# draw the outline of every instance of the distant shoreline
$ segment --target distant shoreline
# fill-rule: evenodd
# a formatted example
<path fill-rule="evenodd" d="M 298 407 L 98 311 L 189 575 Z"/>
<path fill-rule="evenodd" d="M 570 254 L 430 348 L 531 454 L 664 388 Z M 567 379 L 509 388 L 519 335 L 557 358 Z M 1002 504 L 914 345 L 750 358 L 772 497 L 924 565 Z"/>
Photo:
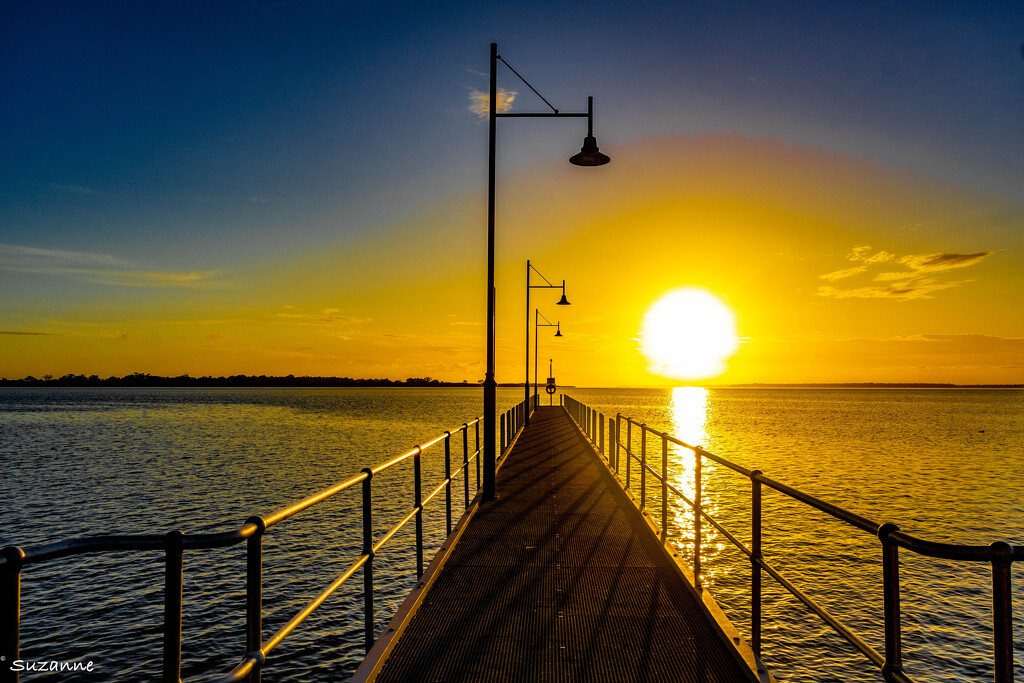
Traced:
<path fill-rule="evenodd" d="M 0 387 L 148 387 L 189 388 L 220 387 L 231 388 L 258 387 L 275 388 L 360 387 L 440 387 L 479 388 L 483 384 L 478 382 L 448 382 L 430 378 L 408 378 L 404 380 L 376 379 L 357 379 L 348 377 L 239 375 L 214 377 L 210 376 L 194 377 L 187 375 L 168 377 L 139 373 L 134 373 L 121 377 L 100 378 L 97 374 L 89 376 L 68 374 L 58 378 L 49 377 L 37 378 L 30 376 L 20 379 L 0 378 Z M 1024 389 L 1024 384 L 964 384 L 942 383 L 868 383 L 762 383 L 703 385 L 707 388 L 727 389 L 792 389 L 863 388 L 896 389 L 932 388 L 939 389 Z M 523 383 L 498 383 L 503 388 L 524 387 Z M 577 385 L 559 385 L 559 388 L 577 388 Z"/>

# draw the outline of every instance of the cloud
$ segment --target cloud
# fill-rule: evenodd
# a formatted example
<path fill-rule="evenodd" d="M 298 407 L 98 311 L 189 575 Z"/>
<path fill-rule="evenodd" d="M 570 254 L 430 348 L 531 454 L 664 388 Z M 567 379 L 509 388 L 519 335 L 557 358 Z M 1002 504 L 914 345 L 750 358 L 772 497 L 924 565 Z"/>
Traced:
<path fill-rule="evenodd" d="M 339 309 L 335 308 L 326 308 L 317 313 L 303 313 L 299 312 L 279 313 L 274 314 L 274 317 L 286 319 L 289 322 L 297 324 L 313 325 L 324 324 L 350 324 L 371 322 L 372 318 L 358 316 L 344 315 L 339 315 Z M 293 306 L 284 306 L 289 310 L 298 310 Z"/>
<path fill-rule="evenodd" d="M 66 270 L 67 273 L 83 275 L 88 281 L 99 284 L 130 287 L 198 287 L 206 284 L 216 274 L 212 271 L 201 273 L 192 272 L 184 273 L 163 272 L 155 271 L 102 271 Z"/>
<path fill-rule="evenodd" d="M 885 251 L 879 251 L 869 257 L 868 253 L 873 248 L 870 246 L 855 246 L 847 256 L 848 260 L 855 262 L 862 262 L 866 264 L 871 264 L 884 262 L 894 259 L 895 255 Z"/>
<path fill-rule="evenodd" d="M 858 266 L 850 268 L 827 273 L 819 276 L 819 278 L 832 281 L 849 277 L 863 272 L 867 269 L 866 266 Z"/>
<path fill-rule="evenodd" d="M 98 284 L 131 287 L 182 287 L 193 288 L 205 286 L 217 275 L 214 271 L 201 272 L 176 272 L 154 271 L 140 269 L 137 264 L 108 254 L 42 249 L 18 245 L 0 244 L 0 270 L 19 272 L 71 276 Z"/>
<path fill-rule="evenodd" d="M 873 282 L 888 284 L 845 289 L 821 285 L 816 292 L 817 296 L 841 299 L 850 298 L 870 298 L 908 300 L 913 299 L 933 298 L 932 293 L 972 281 L 964 280 L 949 282 L 941 282 L 929 276 L 937 272 L 974 265 L 991 255 L 994 251 L 984 251 L 968 254 L 942 253 L 914 254 L 899 257 L 892 253 L 881 250 L 873 253 L 870 245 L 853 246 L 845 258 L 859 265 L 826 273 L 817 277 L 831 282 L 868 272 L 872 266 L 885 263 L 893 263 L 905 266 L 910 270 L 879 272 L 871 278 Z"/>
<path fill-rule="evenodd" d="M 483 119 L 489 118 L 490 106 L 490 98 L 489 93 L 478 90 L 474 88 L 470 90 L 469 98 L 470 102 L 469 111 Z M 504 113 L 510 111 L 513 103 L 518 93 L 515 91 L 511 91 L 503 89 L 498 89 L 496 107 L 498 113 Z"/>
<path fill-rule="evenodd" d="M 981 261 L 993 253 L 993 251 L 984 251 L 971 254 L 936 253 L 930 254 L 910 255 L 900 258 L 898 262 L 920 272 L 930 272 L 971 266 Z"/>
<path fill-rule="evenodd" d="M 64 336 L 59 333 L 45 332 L 16 331 L 10 331 L 0 330 L 0 335 L 29 336 Z"/>
<path fill-rule="evenodd" d="M 51 183 L 50 188 L 58 191 L 70 193 L 82 196 L 92 195 L 96 192 L 92 188 L 76 185 L 70 185 L 55 183 Z"/>
<path fill-rule="evenodd" d="M 830 286 L 820 286 L 816 292 L 817 296 L 841 299 L 852 298 L 873 298 L 906 300 L 932 298 L 931 293 L 956 286 L 966 281 L 946 283 L 938 283 L 930 281 L 914 283 L 901 282 L 886 286 L 873 286 L 850 289 L 841 289 Z"/>
<path fill-rule="evenodd" d="M 51 268 L 59 264 L 63 264 L 83 266 L 129 266 L 131 263 L 107 254 L 53 250 L 36 248 L 18 245 L 0 244 L 0 269 L 26 271 L 32 271 L 39 268 Z"/>

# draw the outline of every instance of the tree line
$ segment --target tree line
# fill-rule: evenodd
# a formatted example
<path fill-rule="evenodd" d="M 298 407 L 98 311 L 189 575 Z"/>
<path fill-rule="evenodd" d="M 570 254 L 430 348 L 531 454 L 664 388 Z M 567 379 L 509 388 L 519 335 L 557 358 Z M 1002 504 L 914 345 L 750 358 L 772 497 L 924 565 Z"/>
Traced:
<path fill-rule="evenodd" d="M 56 378 L 48 374 L 39 379 L 30 375 L 20 379 L 0 378 L 0 386 L 19 387 L 398 387 L 407 386 L 418 387 L 479 386 L 479 383 L 441 381 L 430 377 L 411 377 L 404 380 L 378 379 L 360 379 L 345 377 L 313 376 L 297 376 L 293 375 L 279 376 L 256 375 L 206 376 L 194 377 L 188 374 L 172 377 L 168 377 L 143 373 L 133 373 L 120 377 L 112 376 L 103 379 L 97 375 L 69 374 Z"/>

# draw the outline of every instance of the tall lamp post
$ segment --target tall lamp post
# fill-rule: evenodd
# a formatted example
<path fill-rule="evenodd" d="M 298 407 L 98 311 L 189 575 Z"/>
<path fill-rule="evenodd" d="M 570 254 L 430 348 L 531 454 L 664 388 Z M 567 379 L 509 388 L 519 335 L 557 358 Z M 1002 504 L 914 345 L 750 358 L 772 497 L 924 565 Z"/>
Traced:
<path fill-rule="evenodd" d="M 488 263 L 486 341 L 486 372 L 484 380 L 484 437 L 482 501 L 492 501 L 495 497 L 496 451 L 495 444 L 496 420 L 495 333 L 495 188 L 496 124 L 498 118 L 531 117 L 586 117 L 588 122 L 588 132 L 579 153 L 569 158 L 570 163 L 579 166 L 598 166 L 607 164 L 611 159 L 600 152 L 593 134 L 593 98 L 588 96 L 588 110 L 584 113 L 559 112 L 507 63 L 498 55 L 496 42 L 490 45 L 489 133 L 488 202 Z M 530 113 L 497 112 L 497 63 L 500 59 L 503 63 L 551 108 L 552 112 Z"/>
<path fill-rule="evenodd" d="M 555 325 L 551 323 L 546 317 L 539 313 L 539 309 L 535 309 L 534 350 L 534 395 L 537 396 L 537 388 L 538 372 L 537 367 L 538 353 L 537 349 L 538 337 L 538 328 L 542 326 L 549 327 L 554 326 L 556 329 L 555 337 L 562 337 L 560 330 L 560 321 L 556 321 Z M 539 323 L 540 318 L 544 319 L 546 323 Z M 550 377 L 550 368 L 549 375 Z"/>
<path fill-rule="evenodd" d="M 530 290 L 534 288 L 560 288 L 562 292 L 561 298 L 555 305 L 570 305 L 565 294 L 565 279 L 561 285 L 552 285 L 527 259 L 527 276 L 526 299 L 527 320 L 526 331 L 526 363 L 525 367 L 526 377 L 524 384 L 527 407 L 525 414 L 525 425 L 529 426 L 530 415 L 529 404 L 530 397 L 529 366 L 529 345 L 530 335 L 529 324 Z M 547 285 L 530 285 L 531 271 L 536 272 L 539 277 L 545 281 Z M 537 397 L 536 349 L 535 351 L 534 397 Z"/>

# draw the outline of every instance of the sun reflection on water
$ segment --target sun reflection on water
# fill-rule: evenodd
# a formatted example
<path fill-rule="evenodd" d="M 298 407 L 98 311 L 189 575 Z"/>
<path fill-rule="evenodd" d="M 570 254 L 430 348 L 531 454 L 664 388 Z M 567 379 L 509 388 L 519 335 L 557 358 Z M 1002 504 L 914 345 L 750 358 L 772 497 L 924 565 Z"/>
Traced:
<path fill-rule="evenodd" d="M 691 446 L 705 446 L 709 437 L 710 391 L 700 387 L 678 387 L 673 389 L 669 408 L 672 422 L 670 433 Z M 694 501 L 696 492 L 695 471 L 695 456 L 690 449 L 672 444 L 669 450 L 669 476 L 671 484 L 685 495 L 690 501 Z M 669 517 L 669 527 L 675 543 L 689 557 L 686 563 L 692 565 L 694 534 L 694 514 L 690 506 L 676 499 L 670 506 Z M 702 550 L 703 562 L 702 573 L 704 581 L 710 585 L 714 584 L 721 568 L 709 564 L 707 560 L 723 551 L 724 544 L 717 531 L 705 520 L 702 524 Z M 715 499 L 707 496 L 709 476 L 715 464 L 705 459 L 701 464 L 702 470 L 702 509 L 714 518 L 718 510 Z"/>
<path fill-rule="evenodd" d="M 674 435 L 678 438 L 691 445 L 699 445 L 707 439 L 707 418 L 709 391 L 701 387 L 677 387 L 672 390 L 672 397 L 670 407 Z"/>

